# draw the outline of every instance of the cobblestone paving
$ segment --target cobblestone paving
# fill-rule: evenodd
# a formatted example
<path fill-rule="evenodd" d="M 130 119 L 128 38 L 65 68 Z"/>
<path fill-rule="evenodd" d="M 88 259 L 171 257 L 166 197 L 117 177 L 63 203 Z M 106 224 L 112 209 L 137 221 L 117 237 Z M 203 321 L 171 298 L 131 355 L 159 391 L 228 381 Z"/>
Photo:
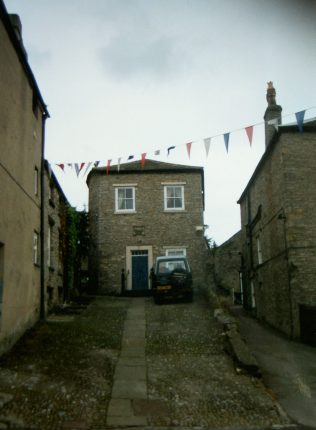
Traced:
<path fill-rule="evenodd" d="M 209 305 L 201 298 L 196 298 L 192 304 L 184 303 L 173 303 L 160 306 L 155 305 L 148 299 L 146 308 L 147 320 L 147 353 L 148 375 L 148 393 L 149 399 L 156 402 L 160 400 L 160 405 L 167 413 L 160 411 L 158 406 L 156 413 L 151 415 L 151 425 L 213 428 L 230 427 L 247 428 L 257 426 L 268 426 L 284 424 L 284 419 L 279 415 L 278 410 L 273 400 L 267 393 L 260 380 L 244 375 L 237 375 L 233 366 L 232 360 L 223 352 L 224 340 L 220 327 L 213 317 L 213 312 Z"/>
<path fill-rule="evenodd" d="M 47 430 L 104 428 L 107 408 L 110 396 L 114 368 L 120 351 L 122 331 L 129 299 L 120 299 L 99 297 L 80 315 L 74 317 L 58 316 L 45 323 L 41 323 L 24 336 L 12 351 L 0 359 L 0 429 L 14 428 Z"/>
<path fill-rule="evenodd" d="M 125 322 L 125 336 L 129 331 L 129 323 L 126 317 L 132 298 L 98 297 L 84 312 L 75 316 L 57 316 L 39 324 L 22 338 L 13 350 L 0 359 L 0 429 L 73 430 L 102 430 L 107 428 L 107 414 L 113 386 L 114 371 L 120 357 L 123 331 Z M 265 390 L 260 381 L 244 375 L 236 375 L 231 359 L 223 352 L 223 338 L 221 328 L 213 318 L 213 311 L 207 303 L 200 298 L 195 299 L 193 303 L 173 303 L 160 306 L 155 305 L 151 298 L 145 298 L 146 358 L 144 365 L 147 370 L 146 379 L 147 399 L 135 399 L 132 403 L 134 414 L 146 417 L 148 429 L 187 428 L 221 429 L 226 428 L 265 428 L 284 423 L 272 399 Z"/>

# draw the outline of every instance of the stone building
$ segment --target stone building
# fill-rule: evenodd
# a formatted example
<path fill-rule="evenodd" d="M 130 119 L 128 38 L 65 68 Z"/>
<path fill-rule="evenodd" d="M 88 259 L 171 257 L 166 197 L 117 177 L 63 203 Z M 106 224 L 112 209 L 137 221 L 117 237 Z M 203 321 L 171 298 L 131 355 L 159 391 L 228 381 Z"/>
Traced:
<path fill-rule="evenodd" d="M 212 249 L 213 270 L 216 289 L 219 296 L 226 297 L 230 303 L 242 303 L 242 294 L 241 265 L 241 230 L 234 235 L 218 247 L 217 246 Z"/>
<path fill-rule="evenodd" d="M 88 175 L 87 182 L 89 189 L 89 214 L 91 247 L 90 268 L 92 285 L 98 286 L 99 290 L 109 293 L 121 293 L 121 272 L 126 273 L 126 289 L 130 291 L 145 290 L 150 289 L 150 270 L 157 256 L 181 254 L 187 256 L 192 268 L 195 286 L 204 282 L 207 247 L 204 237 L 203 213 L 204 209 L 204 177 L 203 168 L 147 160 L 144 166 L 138 161 L 121 165 L 119 171 L 117 166 L 113 166 L 109 169 L 103 168 L 95 168 Z"/>
<path fill-rule="evenodd" d="M 284 125 L 273 129 L 265 151 L 239 201 L 241 210 L 243 267 L 244 301 L 245 307 L 252 310 L 255 315 L 281 331 L 290 337 L 316 344 L 316 189 L 316 121 L 305 122 L 303 133 L 299 132 L 298 125 Z M 269 121 L 269 115 L 264 118 Z"/>
<path fill-rule="evenodd" d="M 58 182 L 47 161 L 45 161 L 45 199 L 44 228 L 45 236 L 44 241 L 46 249 L 45 252 L 45 289 L 44 293 L 45 297 L 45 315 L 55 307 L 63 303 L 68 291 L 68 282 L 65 270 L 67 247 L 67 216 L 69 204 Z"/>
<path fill-rule="evenodd" d="M 0 164 L 0 340 L 0 352 L 9 348 L 16 339 L 39 318 L 40 314 L 44 312 L 44 275 L 41 269 L 43 256 L 41 250 L 43 243 L 43 186 L 43 157 L 45 122 L 48 112 L 28 62 L 21 35 L 21 23 L 17 15 L 8 15 L 4 3 L 0 0 Z"/>

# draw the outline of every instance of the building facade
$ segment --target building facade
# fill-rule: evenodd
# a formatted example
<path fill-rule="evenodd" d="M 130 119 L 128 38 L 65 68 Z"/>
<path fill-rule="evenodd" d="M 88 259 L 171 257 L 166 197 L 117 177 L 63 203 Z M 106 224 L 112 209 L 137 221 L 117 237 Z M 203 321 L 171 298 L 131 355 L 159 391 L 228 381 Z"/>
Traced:
<path fill-rule="evenodd" d="M 66 274 L 67 240 L 67 220 L 69 204 L 54 174 L 51 170 L 49 165 L 46 160 L 45 165 L 45 201 L 44 224 L 45 262 L 44 260 L 45 270 L 45 289 L 44 293 L 45 301 L 45 315 L 57 306 L 61 305 L 67 297 L 68 289 L 68 280 Z"/>
<path fill-rule="evenodd" d="M 0 0 L 0 161 L 0 318 L 0 352 L 9 348 L 18 337 L 39 318 L 40 313 L 44 311 L 43 295 L 44 281 L 41 269 L 42 262 L 41 245 L 43 241 L 42 204 L 44 129 L 48 113 L 27 60 L 21 37 L 21 24 L 17 15 L 9 16 L 2 1 Z"/>
<path fill-rule="evenodd" d="M 244 302 L 245 307 L 252 310 L 254 314 L 290 337 L 316 344 L 316 193 L 315 189 L 316 179 L 315 163 L 316 159 L 316 121 L 305 122 L 303 133 L 299 132 L 297 125 L 282 126 L 274 130 L 265 152 L 239 201 L 241 210 Z"/>
<path fill-rule="evenodd" d="M 150 270 L 157 256 L 181 254 L 186 255 L 192 268 L 195 285 L 204 282 L 207 247 L 204 237 L 203 213 L 204 209 L 204 179 L 203 168 L 180 165 L 147 160 L 143 167 L 139 161 L 121 165 L 119 171 L 116 165 L 109 168 L 95 168 L 88 175 L 87 182 L 89 189 L 89 215 L 91 248 L 90 257 L 90 273 L 92 285 L 98 286 L 99 291 L 110 293 L 121 293 L 121 273 L 126 275 L 126 291 L 150 290 Z"/>
<path fill-rule="evenodd" d="M 213 266 L 214 280 L 217 292 L 220 296 L 227 297 L 230 303 L 242 303 L 242 290 L 241 267 L 241 230 L 234 235 L 222 244 L 213 248 L 212 253 Z"/>

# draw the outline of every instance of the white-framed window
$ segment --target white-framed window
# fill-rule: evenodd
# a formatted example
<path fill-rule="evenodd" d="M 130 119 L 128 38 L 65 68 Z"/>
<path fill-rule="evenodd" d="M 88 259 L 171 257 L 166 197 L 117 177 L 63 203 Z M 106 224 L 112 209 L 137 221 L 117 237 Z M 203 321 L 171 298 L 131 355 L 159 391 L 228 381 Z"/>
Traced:
<path fill-rule="evenodd" d="M 135 187 L 123 186 L 125 187 L 116 187 L 115 190 L 115 211 L 118 212 L 135 212 L 136 210 L 135 199 Z"/>
<path fill-rule="evenodd" d="M 166 256 L 186 256 L 186 249 L 184 248 L 169 248 L 171 249 L 166 249 Z"/>
<path fill-rule="evenodd" d="M 34 193 L 37 197 L 38 193 L 39 189 L 38 191 L 39 186 L 38 188 L 39 180 L 39 172 L 37 167 L 35 165 L 34 172 Z"/>
<path fill-rule="evenodd" d="M 167 185 L 165 186 L 164 187 L 164 209 L 167 210 L 184 210 L 185 207 L 184 202 L 184 186 L 182 185 Z"/>
<path fill-rule="evenodd" d="M 256 242 L 257 240 L 257 249 L 258 263 L 259 265 L 263 263 L 262 251 L 260 238 L 258 235 Z"/>
<path fill-rule="evenodd" d="M 40 264 L 39 263 L 39 235 L 35 230 L 33 233 L 33 263 L 36 265 Z"/>

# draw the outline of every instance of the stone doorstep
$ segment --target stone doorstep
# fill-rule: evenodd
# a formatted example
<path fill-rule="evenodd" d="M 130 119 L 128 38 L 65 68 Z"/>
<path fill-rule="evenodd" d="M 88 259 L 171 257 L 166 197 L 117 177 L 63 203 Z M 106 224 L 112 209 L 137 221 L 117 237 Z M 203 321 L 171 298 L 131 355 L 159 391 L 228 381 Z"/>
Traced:
<path fill-rule="evenodd" d="M 146 381 L 115 380 L 114 382 L 111 395 L 112 399 L 147 399 L 147 386 Z"/>
<path fill-rule="evenodd" d="M 129 381 L 132 383 L 134 381 L 146 381 L 146 366 L 127 366 L 121 365 L 119 361 L 116 367 L 114 375 L 114 380 L 122 380 Z"/>

